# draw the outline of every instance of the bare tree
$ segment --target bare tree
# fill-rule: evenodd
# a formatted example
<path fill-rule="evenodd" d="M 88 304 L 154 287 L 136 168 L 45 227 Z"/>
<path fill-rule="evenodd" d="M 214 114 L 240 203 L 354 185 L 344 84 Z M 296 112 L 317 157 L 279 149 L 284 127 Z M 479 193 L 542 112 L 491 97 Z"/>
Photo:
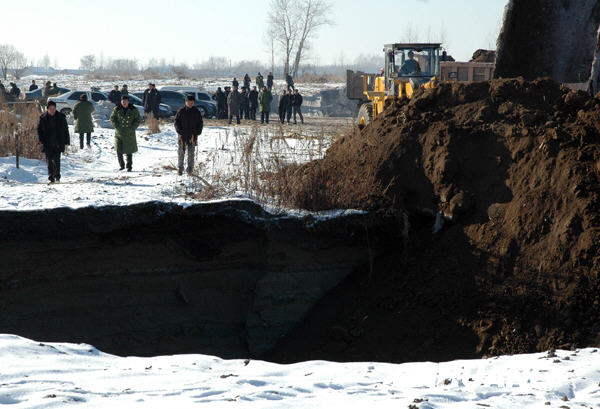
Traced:
<path fill-rule="evenodd" d="M 173 65 L 170 67 L 173 74 L 177 79 L 184 79 L 189 78 L 189 67 L 185 64 L 181 64 L 179 65 Z"/>
<path fill-rule="evenodd" d="M 12 66 L 17 51 L 13 45 L 7 44 L 0 44 L 0 70 L 2 74 L 3 79 L 7 80 L 9 70 Z"/>
<path fill-rule="evenodd" d="M 29 66 L 28 61 L 24 54 L 16 50 L 15 50 L 12 61 L 10 65 L 10 69 L 12 74 L 16 79 L 20 79 L 24 74 Z"/>
<path fill-rule="evenodd" d="M 330 3 L 326 0 L 302 0 L 296 5 L 299 9 L 298 13 L 299 19 L 299 39 L 294 61 L 292 76 L 297 77 L 298 69 L 302 61 L 303 54 L 310 39 L 314 37 L 319 28 L 328 25 L 332 25 L 335 23 L 329 17 L 332 7 Z"/>
<path fill-rule="evenodd" d="M 38 65 L 43 68 L 48 69 L 50 66 L 50 58 L 48 54 L 46 54 L 38 61 Z"/>
<path fill-rule="evenodd" d="M 271 0 L 270 11 L 268 15 L 268 20 L 269 32 L 275 43 L 279 45 L 282 51 L 283 55 L 284 74 L 290 73 L 290 61 L 296 42 L 298 34 L 298 20 L 296 2 L 293 0 Z"/>
<path fill-rule="evenodd" d="M 95 56 L 90 54 L 91 55 L 86 55 L 80 58 L 80 69 L 85 70 L 91 72 L 95 70 L 96 68 L 96 58 Z"/>

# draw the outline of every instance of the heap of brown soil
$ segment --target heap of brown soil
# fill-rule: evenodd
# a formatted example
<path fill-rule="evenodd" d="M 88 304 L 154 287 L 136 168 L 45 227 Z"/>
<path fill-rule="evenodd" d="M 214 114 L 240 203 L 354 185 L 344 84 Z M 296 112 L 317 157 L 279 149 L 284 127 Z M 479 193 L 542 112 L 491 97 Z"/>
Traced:
<path fill-rule="evenodd" d="M 496 52 L 493 50 L 478 49 L 474 53 L 470 61 L 471 62 L 491 63 L 495 62 L 496 58 Z"/>
<path fill-rule="evenodd" d="M 292 336 L 282 342 L 270 359 L 286 361 L 326 356 L 331 359 L 402 361 L 420 359 L 441 359 L 545 350 L 552 347 L 597 345 L 600 328 L 600 289 L 598 284 L 600 212 L 600 100 L 567 89 L 547 79 L 534 80 L 512 79 L 469 84 L 442 83 L 433 90 L 419 90 L 412 100 L 394 104 L 364 130 L 342 138 L 331 147 L 324 158 L 294 171 L 296 183 L 291 193 L 297 204 L 312 209 L 350 207 L 409 214 L 412 226 L 405 244 L 391 249 L 387 257 L 375 261 L 372 269 L 358 273 L 314 309 L 312 318 Z M 437 235 L 432 232 L 433 214 L 443 215 L 446 225 Z"/>

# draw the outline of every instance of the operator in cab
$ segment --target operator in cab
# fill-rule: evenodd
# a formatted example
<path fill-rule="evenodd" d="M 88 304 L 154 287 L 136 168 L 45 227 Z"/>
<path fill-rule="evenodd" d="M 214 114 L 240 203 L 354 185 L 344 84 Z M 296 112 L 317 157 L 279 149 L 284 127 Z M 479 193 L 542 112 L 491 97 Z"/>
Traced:
<path fill-rule="evenodd" d="M 402 65 L 399 70 L 399 74 L 402 75 L 406 75 L 417 74 L 421 73 L 421 69 L 419 64 L 417 60 L 414 59 L 414 52 L 409 50 L 408 55 L 408 60 L 405 61 Z"/>

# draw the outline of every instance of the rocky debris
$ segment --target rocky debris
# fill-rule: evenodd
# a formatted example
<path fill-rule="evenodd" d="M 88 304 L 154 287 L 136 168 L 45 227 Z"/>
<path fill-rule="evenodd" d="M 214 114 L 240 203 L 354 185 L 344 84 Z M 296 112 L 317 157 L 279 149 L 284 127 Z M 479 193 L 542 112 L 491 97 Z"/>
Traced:
<path fill-rule="evenodd" d="M 431 90 L 418 89 L 412 100 L 395 103 L 365 129 L 346 136 L 334 143 L 323 159 L 289 170 L 294 185 L 289 193 L 297 205 L 312 209 L 349 207 L 389 213 L 408 211 L 411 227 L 406 245 L 378 260 L 370 272 L 365 271 L 336 289 L 330 300 L 324 299 L 304 325 L 281 348 L 273 360 L 310 359 L 327 350 L 330 334 L 322 328 L 342 327 L 365 332 L 350 343 L 346 350 L 329 356 L 334 360 L 391 359 L 399 361 L 528 352 L 598 344 L 600 331 L 600 297 L 598 275 L 600 260 L 600 99 L 562 86 L 549 79 L 526 80 L 519 78 L 467 84 L 443 83 Z M 435 236 L 431 232 L 436 214 L 445 218 L 444 226 Z M 299 339 L 315 338 L 302 354 L 296 353 Z M 439 337 L 440 328 L 463 341 L 458 345 L 447 337 Z M 402 340 L 403 348 L 389 346 L 383 339 Z M 377 356 L 366 346 L 378 342 Z"/>

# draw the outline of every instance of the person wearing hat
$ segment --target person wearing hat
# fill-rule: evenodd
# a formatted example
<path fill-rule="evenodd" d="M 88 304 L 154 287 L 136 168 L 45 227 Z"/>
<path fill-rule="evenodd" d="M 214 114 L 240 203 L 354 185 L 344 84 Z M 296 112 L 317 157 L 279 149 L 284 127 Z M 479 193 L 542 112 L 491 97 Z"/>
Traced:
<path fill-rule="evenodd" d="M 153 114 L 154 118 L 158 119 L 159 106 L 161 102 L 161 96 L 153 83 L 149 83 L 148 88 L 144 91 L 143 100 L 144 111 L 148 116 L 149 112 Z"/>
<path fill-rule="evenodd" d="M 180 108 L 176 114 L 174 123 L 176 131 L 178 135 L 178 174 L 181 175 L 183 174 L 185 155 L 186 149 L 188 154 L 187 165 L 187 174 L 191 176 L 194 166 L 194 151 L 197 144 L 198 136 L 202 133 L 203 125 L 203 121 L 201 113 L 195 106 L 195 97 L 192 95 L 188 95 L 185 102 L 185 106 Z"/>
<path fill-rule="evenodd" d="M 74 133 L 79 133 L 80 149 L 84 149 L 84 133 L 87 138 L 87 147 L 91 149 L 91 135 L 94 130 L 93 125 L 92 114 L 95 109 L 93 104 L 88 101 L 87 94 L 83 93 L 80 97 L 80 101 L 75 104 L 72 112 L 75 123 Z"/>
<path fill-rule="evenodd" d="M 42 146 L 42 151 L 46 156 L 48 171 L 48 179 L 50 183 L 59 182 L 61 178 L 60 167 L 60 161 L 61 155 L 65 150 L 65 146 L 70 144 L 70 136 L 66 116 L 56 110 L 56 103 L 49 100 L 46 112 L 41 115 L 37 127 L 38 138 Z"/>
<path fill-rule="evenodd" d="M 127 171 L 131 173 L 132 167 L 132 154 L 138 151 L 136 136 L 136 130 L 141 122 L 141 118 L 139 112 L 129 101 L 129 96 L 125 95 L 121 97 L 121 103 L 115 107 L 111 115 L 110 120 L 115 129 L 115 149 L 117 153 L 118 162 L 121 170 L 127 167 Z M 127 162 L 125 165 L 123 155 L 126 155 Z"/>
<path fill-rule="evenodd" d="M 129 95 L 128 88 L 127 84 L 123 84 L 121 90 L 121 96 L 126 95 L 128 96 Z"/>

